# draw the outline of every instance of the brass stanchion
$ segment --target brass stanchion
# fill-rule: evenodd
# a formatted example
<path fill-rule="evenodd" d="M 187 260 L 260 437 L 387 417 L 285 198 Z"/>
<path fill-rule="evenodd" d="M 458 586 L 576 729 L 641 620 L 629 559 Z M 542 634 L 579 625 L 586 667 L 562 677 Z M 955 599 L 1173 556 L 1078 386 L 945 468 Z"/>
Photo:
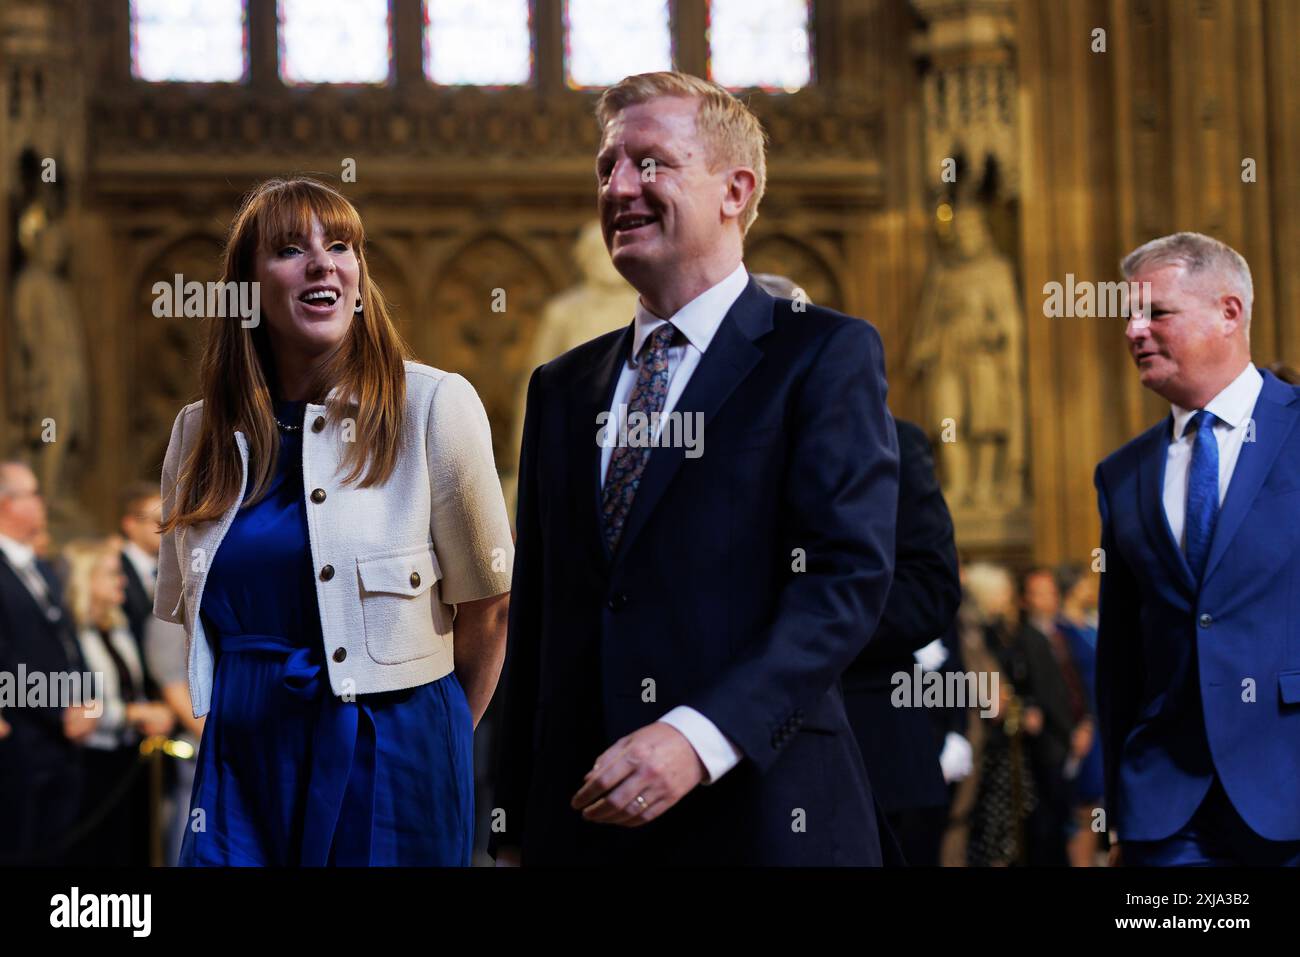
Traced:
<path fill-rule="evenodd" d="M 195 750 L 188 742 L 170 738 L 165 735 L 155 735 L 143 740 L 140 745 L 140 753 L 148 762 L 149 772 L 150 866 L 155 867 L 166 866 L 164 861 L 163 826 L 162 813 L 163 763 L 164 755 L 179 760 L 188 760 L 194 758 Z"/>

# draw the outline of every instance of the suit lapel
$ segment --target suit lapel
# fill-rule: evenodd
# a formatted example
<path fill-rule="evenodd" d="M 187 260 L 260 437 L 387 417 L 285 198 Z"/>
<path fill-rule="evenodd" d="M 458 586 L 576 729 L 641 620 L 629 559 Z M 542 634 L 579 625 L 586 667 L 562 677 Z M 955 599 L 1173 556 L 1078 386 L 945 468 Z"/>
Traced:
<path fill-rule="evenodd" d="M 585 375 L 579 378 L 571 395 L 572 407 L 568 420 L 570 461 L 580 463 L 580 473 L 573 485 L 580 500 L 576 503 L 576 515 L 590 517 L 581 533 L 602 563 L 609 563 L 610 554 L 604 538 L 602 526 L 601 466 L 602 448 L 596 440 L 598 429 L 598 415 L 609 411 L 623 363 L 631 353 L 634 324 L 629 323 L 622 335 L 613 340 L 611 347 L 597 358 Z"/>
<path fill-rule="evenodd" d="M 127 595 L 127 603 L 134 608 L 143 608 L 146 603 L 151 604 L 147 588 L 132 563 L 123 551 L 120 555 L 120 564 L 127 583 L 126 591 Z"/>
<path fill-rule="evenodd" d="M 1203 581 L 1208 581 L 1252 505 L 1297 419 L 1297 408 L 1292 404 L 1293 392 L 1265 370 L 1263 387 L 1252 414 L 1255 432 L 1253 441 L 1243 442 L 1215 528 Z"/>
<path fill-rule="evenodd" d="M 1174 538 L 1166 516 L 1163 494 L 1169 443 L 1172 439 L 1173 418 L 1169 416 L 1162 427 L 1151 432 L 1140 457 L 1140 487 L 1141 505 L 1140 512 L 1148 539 L 1179 585 L 1190 594 L 1196 591 L 1196 583 L 1182 549 Z"/>
<path fill-rule="evenodd" d="M 751 341 L 771 329 L 773 301 L 752 279 L 728 312 L 673 410 L 684 415 L 700 413 L 705 428 L 736 387 L 750 372 L 762 356 L 762 351 Z M 685 449 L 678 446 L 652 449 L 626 521 L 618 546 L 618 555 L 624 554 L 644 527 L 684 460 Z"/>

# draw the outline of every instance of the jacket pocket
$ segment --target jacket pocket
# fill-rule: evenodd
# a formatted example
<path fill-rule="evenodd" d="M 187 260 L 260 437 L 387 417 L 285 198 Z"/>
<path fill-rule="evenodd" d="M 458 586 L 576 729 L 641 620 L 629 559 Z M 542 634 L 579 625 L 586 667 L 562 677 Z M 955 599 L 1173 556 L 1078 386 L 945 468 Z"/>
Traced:
<path fill-rule="evenodd" d="M 1279 687 L 1282 704 L 1300 704 L 1300 671 L 1291 671 L 1279 673 Z"/>
<path fill-rule="evenodd" d="M 432 547 L 424 545 L 357 559 L 361 606 L 367 651 L 372 659 L 383 664 L 396 664 L 439 653 L 442 649 L 437 634 L 451 629 L 442 622 L 444 614 L 434 586 L 440 578 L 440 571 Z"/>

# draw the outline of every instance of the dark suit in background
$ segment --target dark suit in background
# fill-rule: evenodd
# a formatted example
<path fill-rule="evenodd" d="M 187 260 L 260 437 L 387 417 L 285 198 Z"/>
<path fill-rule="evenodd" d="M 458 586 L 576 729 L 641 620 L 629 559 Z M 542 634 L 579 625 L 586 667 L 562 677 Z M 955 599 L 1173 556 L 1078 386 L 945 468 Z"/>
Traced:
<path fill-rule="evenodd" d="M 80 748 L 64 735 L 63 708 L 48 706 L 5 708 L 3 716 L 12 732 L 0 741 L 0 864 L 67 864 L 67 851 L 57 843 L 76 823 L 82 785 Z M 81 672 L 84 667 L 69 617 L 61 602 L 62 586 L 50 565 L 37 559 L 36 566 L 44 580 L 58 620 L 53 622 L 4 556 L 0 552 L 0 670 L 13 675 L 16 683 L 20 663 L 27 674 L 44 673 L 47 683 L 58 673 Z M 28 689 L 17 687 L 18 695 Z"/>
<path fill-rule="evenodd" d="M 146 626 L 153 616 L 153 599 L 132 562 L 123 553 L 120 557 L 121 567 L 126 580 L 125 599 L 122 607 L 141 662 L 146 664 L 145 637 Z M 144 673 L 144 696 L 150 700 L 161 700 L 161 691 L 146 665 Z"/>
<path fill-rule="evenodd" d="M 631 355 L 632 327 L 596 339 L 537 369 L 529 383 L 519 482 L 518 532 L 496 803 L 505 811 L 505 831 L 493 835 L 492 847 L 519 846 L 527 864 L 879 864 L 881 851 L 870 786 L 844 710 L 838 677 L 872 634 L 883 609 L 892 574 L 898 467 L 895 429 L 887 408 L 881 340 L 870 324 L 814 305 L 797 314 L 789 300 L 773 299 L 751 280 L 722 321 L 674 411 L 703 413 L 704 455 L 687 459 L 682 448 L 653 449 L 615 553 L 609 555 L 601 529 L 601 449 L 595 440 L 599 414 L 609 409 L 621 366 Z M 711 785 L 697 787 L 662 816 L 637 829 L 586 822 L 569 804 L 596 756 L 619 738 L 656 721 L 677 704 L 691 706 L 713 722 L 743 753 L 742 761 Z M 654 680 L 654 701 L 645 700 L 647 678 Z M 807 567 L 796 571 L 800 549 Z"/>
<path fill-rule="evenodd" d="M 936 735 L 936 716 L 929 709 L 895 707 L 890 699 L 894 692 L 893 675 L 903 671 L 911 682 L 916 661 L 912 653 L 950 631 L 961 599 L 953 524 L 936 476 L 930 445 L 922 429 L 911 423 L 896 419 L 900 460 L 894 578 L 880 623 L 870 642 L 845 672 L 842 681 L 846 709 L 876 797 L 909 865 L 936 865 L 946 819 L 949 795 L 939 762 L 943 734 Z M 949 726 L 952 709 L 944 709 L 943 727 Z"/>
<path fill-rule="evenodd" d="M 1070 754 L 1071 738 L 1076 722 L 1068 685 L 1050 639 L 1027 621 L 1021 627 L 1003 658 L 1006 671 L 1025 707 L 1036 707 L 1043 713 L 1043 725 L 1040 733 L 1026 737 L 1037 793 L 1037 805 L 1026 822 L 1026 863 L 1032 866 L 1068 866 L 1067 833 L 1072 804 L 1070 787 L 1065 776 L 1066 764 Z"/>

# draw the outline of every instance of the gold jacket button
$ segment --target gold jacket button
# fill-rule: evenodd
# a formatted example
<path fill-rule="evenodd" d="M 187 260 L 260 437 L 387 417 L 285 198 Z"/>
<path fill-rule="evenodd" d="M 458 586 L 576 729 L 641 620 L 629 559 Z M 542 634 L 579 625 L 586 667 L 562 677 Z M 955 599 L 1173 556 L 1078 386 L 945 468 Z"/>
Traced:
<path fill-rule="evenodd" d="M 409 580 L 412 588 L 418 588 L 421 580 L 418 572 L 412 572 Z"/>
<path fill-rule="evenodd" d="M 313 503 L 319 504 L 326 500 L 326 494 L 324 490 L 320 488 L 316 488 L 311 493 L 310 497 Z"/>
<path fill-rule="evenodd" d="M 317 416 L 312 425 L 312 431 L 319 433 L 325 428 L 326 422 L 325 418 L 322 416 Z"/>
<path fill-rule="evenodd" d="M 321 569 L 319 577 L 323 581 L 328 581 L 332 579 L 334 575 L 334 569 L 332 565 L 327 564 Z"/>

